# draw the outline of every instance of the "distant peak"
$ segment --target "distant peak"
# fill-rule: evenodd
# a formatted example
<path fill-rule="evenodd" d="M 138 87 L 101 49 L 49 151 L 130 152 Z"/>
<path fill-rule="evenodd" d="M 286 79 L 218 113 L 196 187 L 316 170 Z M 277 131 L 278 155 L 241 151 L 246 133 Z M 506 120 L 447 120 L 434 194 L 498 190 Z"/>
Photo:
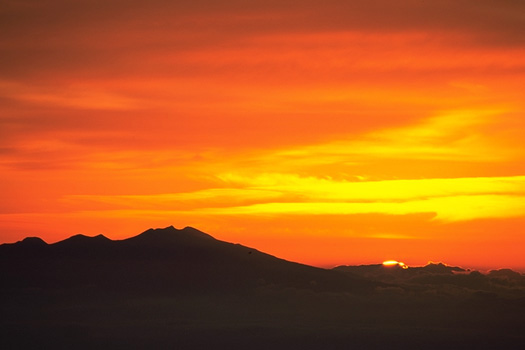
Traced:
<path fill-rule="evenodd" d="M 44 246 L 48 244 L 45 241 L 38 237 L 27 237 L 20 241 L 20 243 L 24 245 L 37 246 Z"/>
<path fill-rule="evenodd" d="M 215 241 L 215 238 L 210 235 L 195 228 L 193 227 L 187 226 L 180 230 L 180 231 L 185 233 L 190 234 L 194 236 L 198 236 L 204 238 L 214 239 Z"/>
<path fill-rule="evenodd" d="M 57 244 L 61 245 L 65 244 L 70 245 L 77 245 L 90 244 L 97 243 L 110 242 L 111 240 L 103 235 L 101 234 L 100 234 L 96 236 L 87 236 L 83 234 L 77 234 L 75 235 L 70 237 L 66 239 L 56 243 Z"/>
<path fill-rule="evenodd" d="M 523 275 L 518 272 L 514 271 L 510 269 L 505 268 L 503 269 L 493 270 L 489 271 L 489 276 L 494 277 L 514 278 L 521 278 L 522 276 Z"/>
<path fill-rule="evenodd" d="M 430 262 L 425 266 L 423 268 L 424 270 L 436 273 L 446 273 L 461 272 L 465 272 L 465 269 L 455 266 L 451 266 L 440 262 L 434 263 L 436 262 Z"/>
<path fill-rule="evenodd" d="M 69 239 L 82 240 L 108 240 L 110 239 L 106 237 L 102 234 L 101 234 L 94 236 L 89 236 L 82 234 L 78 234 L 69 238 Z"/>
<path fill-rule="evenodd" d="M 170 226 L 163 228 L 151 228 L 141 233 L 143 234 L 157 232 L 175 231 L 178 231 L 174 226 L 170 225 Z"/>
<path fill-rule="evenodd" d="M 213 237 L 203 232 L 192 227 L 188 226 L 182 229 L 177 229 L 173 226 L 169 226 L 164 228 L 157 228 L 155 229 L 151 228 L 145 231 L 137 236 L 129 238 L 133 240 L 138 239 L 144 242 L 163 242 L 167 240 L 172 241 L 178 241 L 182 240 L 186 241 L 206 239 L 210 239 L 214 240 Z"/>
<path fill-rule="evenodd" d="M 181 229 L 178 229 L 172 225 L 171 225 L 164 228 L 150 228 L 148 231 L 188 231 L 196 231 L 201 232 L 201 231 L 197 229 L 190 226 L 187 226 Z"/>
<path fill-rule="evenodd" d="M 190 226 L 188 226 L 184 227 L 181 231 L 190 232 L 196 232 L 204 234 L 205 233 L 195 228 Z"/>

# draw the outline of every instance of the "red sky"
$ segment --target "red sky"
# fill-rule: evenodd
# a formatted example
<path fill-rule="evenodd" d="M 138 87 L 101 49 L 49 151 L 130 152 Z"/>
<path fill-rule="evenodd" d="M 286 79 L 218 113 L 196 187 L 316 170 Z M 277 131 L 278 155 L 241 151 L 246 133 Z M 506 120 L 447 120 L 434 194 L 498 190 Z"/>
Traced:
<path fill-rule="evenodd" d="M 193 226 L 221 239 L 252 246 L 283 258 L 320 266 L 372 263 L 393 259 L 417 266 L 431 260 L 475 268 L 509 267 L 525 272 L 525 113 L 525 3 L 511 0 L 399 1 L 231 1 L 39 0 L 5 1 L 0 7 L 0 242 L 13 242 L 28 236 L 39 236 L 51 243 L 77 233 L 100 234 L 116 239 L 132 236 L 150 227 Z"/>

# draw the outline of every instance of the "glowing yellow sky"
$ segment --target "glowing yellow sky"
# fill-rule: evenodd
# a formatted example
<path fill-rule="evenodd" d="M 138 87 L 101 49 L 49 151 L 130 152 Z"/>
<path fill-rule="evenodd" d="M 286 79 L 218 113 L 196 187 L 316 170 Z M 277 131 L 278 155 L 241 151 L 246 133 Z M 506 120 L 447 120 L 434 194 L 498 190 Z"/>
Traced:
<path fill-rule="evenodd" d="M 0 242 L 12 242 L 27 236 L 40 236 L 50 243 L 77 233 L 100 234 L 116 239 L 134 235 L 150 227 L 193 226 L 222 239 L 249 245 L 284 258 L 317 265 L 376 263 L 393 258 L 411 265 L 435 261 L 480 268 L 510 267 L 525 271 L 525 155 L 524 151 L 525 5 L 514 1 L 348 1 L 304 2 L 299 8 L 294 2 L 184 1 L 43 1 L 5 1 L 0 12 Z"/>

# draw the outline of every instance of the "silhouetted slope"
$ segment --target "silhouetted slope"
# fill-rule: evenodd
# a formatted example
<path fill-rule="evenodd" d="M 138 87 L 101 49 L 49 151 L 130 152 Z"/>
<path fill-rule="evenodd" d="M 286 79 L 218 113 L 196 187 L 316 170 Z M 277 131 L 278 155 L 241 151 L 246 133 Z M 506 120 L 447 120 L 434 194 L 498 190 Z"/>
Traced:
<path fill-rule="evenodd" d="M 486 274 L 440 263 L 431 263 L 425 266 L 404 269 L 397 265 L 391 266 L 385 266 L 381 264 L 353 266 L 339 266 L 333 269 L 342 272 L 354 277 L 359 276 L 367 279 L 391 284 L 412 291 L 427 293 L 431 292 L 436 293 L 472 296 L 476 292 L 492 293 L 496 295 L 509 297 L 523 295 L 525 291 L 525 276 L 508 269 L 494 270 Z"/>
<path fill-rule="evenodd" d="M 135 237 L 113 241 L 103 236 L 89 237 L 78 235 L 52 245 L 37 238 L 29 238 L 17 243 L 0 245 L 0 349 L 245 349 L 466 349 L 522 349 L 525 341 L 525 288 L 522 275 L 506 270 L 494 271 L 486 275 L 443 265 L 404 269 L 379 265 L 349 266 L 328 270 L 289 262 L 241 245 L 223 242 L 192 228 L 177 229 L 170 227 L 163 229 L 150 229 Z"/>
<path fill-rule="evenodd" d="M 0 269 L 0 276 L 6 284 L 21 287 L 61 288 L 88 287 L 92 290 L 107 290 L 124 292 L 159 293 L 185 292 L 230 291 L 267 286 L 303 288 L 318 290 L 361 292 L 373 289 L 377 284 L 331 271 L 286 261 L 241 245 L 223 242 L 193 228 L 187 227 L 181 230 L 170 227 L 163 229 L 150 229 L 137 236 L 119 241 L 113 241 L 101 235 L 94 237 L 77 235 L 54 244 L 23 242 L 0 246 L 0 258 L 3 263 Z"/>
<path fill-rule="evenodd" d="M 398 282 L 420 276 L 437 275 L 453 275 L 466 272 L 466 270 L 459 267 L 449 266 L 442 263 L 429 263 L 428 265 L 420 267 L 401 268 L 403 267 L 396 265 L 385 266 L 382 264 L 363 265 L 353 266 L 339 266 L 334 268 L 334 270 L 354 275 L 387 282 Z"/>
<path fill-rule="evenodd" d="M 101 246 L 106 244 L 107 245 L 111 240 L 101 234 L 93 237 L 86 236 L 81 234 L 78 234 L 62 241 L 56 243 L 53 245 L 57 247 L 61 247 L 64 249 L 71 249 L 87 247 L 94 247 Z"/>
<path fill-rule="evenodd" d="M 17 245 L 27 247 L 40 247 L 45 246 L 48 244 L 40 238 L 38 237 L 28 237 L 23 240 L 19 242 L 15 243 L 15 245 Z"/>

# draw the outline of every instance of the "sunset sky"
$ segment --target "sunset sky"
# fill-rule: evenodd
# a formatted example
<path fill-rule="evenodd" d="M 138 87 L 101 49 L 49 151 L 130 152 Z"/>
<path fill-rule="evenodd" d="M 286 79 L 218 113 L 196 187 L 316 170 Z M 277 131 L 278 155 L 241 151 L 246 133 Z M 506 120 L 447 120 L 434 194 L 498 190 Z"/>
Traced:
<path fill-rule="evenodd" d="M 14 242 L 28 236 L 39 236 L 51 243 L 79 233 L 123 239 L 153 227 L 192 226 L 223 240 L 244 244 L 283 258 L 324 267 L 346 264 L 379 263 L 390 258 L 415 266 L 434 261 L 481 269 L 506 267 L 525 271 L 525 2 L 514 0 L 330 0 L 322 1 L 157 0 L 0 0 L 0 242 Z"/>

